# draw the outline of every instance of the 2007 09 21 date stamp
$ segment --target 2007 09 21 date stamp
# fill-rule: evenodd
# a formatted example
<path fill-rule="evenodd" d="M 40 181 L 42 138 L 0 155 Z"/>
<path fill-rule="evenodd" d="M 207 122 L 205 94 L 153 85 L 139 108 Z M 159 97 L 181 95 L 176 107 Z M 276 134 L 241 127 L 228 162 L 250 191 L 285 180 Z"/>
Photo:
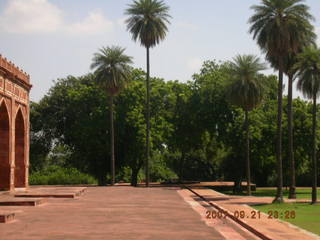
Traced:
<path fill-rule="evenodd" d="M 221 219 L 231 215 L 232 216 L 239 219 L 261 219 L 262 215 L 260 211 L 253 210 L 249 212 L 248 212 L 241 210 L 237 210 L 232 213 L 227 213 L 226 211 L 222 210 L 207 210 L 206 213 L 206 218 L 209 219 L 214 219 L 218 218 Z M 290 210 L 283 211 L 271 210 L 266 213 L 268 219 L 295 219 L 296 217 L 296 213 L 294 210 L 288 211 Z"/>

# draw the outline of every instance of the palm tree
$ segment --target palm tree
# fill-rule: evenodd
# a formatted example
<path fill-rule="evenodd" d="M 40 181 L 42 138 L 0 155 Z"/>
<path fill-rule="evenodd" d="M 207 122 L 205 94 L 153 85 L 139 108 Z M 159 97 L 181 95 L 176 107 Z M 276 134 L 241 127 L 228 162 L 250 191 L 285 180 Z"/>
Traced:
<path fill-rule="evenodd" d="M 297 61 L 297 55 L 302 52 L 302 48 L 314 43 L 315 35 L 313 32 L 310 32 L 309 39 L 306 39 L 305 43 L 301 43 L 301 49 L 299 49 L 298 53 L 291 53 L 285 57 L 284 62 L 284 72 L 288 78 L 288 94 L 287 98 L 288 104 L 287 103 L 288 129 L 288 159 L 290 170 L 290 181 L 289 194 L 288 199 L 296 199 L 296 188 L 295 167 L 295 163 L 293 147 L 293 116 L 292 103 L 293 83 L 297 71 L 294 67 Z M 273 64 L 271 65 L 276 68 L 277 64 L 277 59 L 273 59 L 269 61 Z"/>
<path fill-rule="evenodd" d="M 312 154 L 313 170 L 313 175 L 312 198 L 312 203 L 317 203 L 317 141 L 316 137 L 317 119 L 316 121 L 317 98 L 320 94 L 320 49 L 314 46 L 309 47 L 305 48 L 304 52 L 298 56 L 298 61 L 295 67 L 298 71 L 297 76 L 298 80 L 297 87 L 303 94 L 306 97 L 313 100 L 313 125 L 312 130 L 313 138 L 313 150 Z"/>
<path fill-rule="evenodd" d="M 130 66 L 128 65 L 132 63 L 132 57 L 128 56 L 124 54 L 125 49 L 117 46 L 106 47 L 100 49 L 98 53 L 95 53 L 91 65 L 91 69 L 95 69 L 96 81 L 104 87 L 109 97 L 110 126 L 110 140 L 111 144 L 110 148 L 111 156 L 111 185 L 114 185 L 115 181 L 115 165 L 114 142 L 114 134 L 113 101 L 114 97 L 125 87 L 129 79 L 130 71 Z"/>
<path fill-rule="evenodd" d="M 287 105 L 288 111 L 287 109 L 288 115 L 288 161 L 290 165 L 290 181 L 289 194 L 288 198 L 291 199 L 296 199 L 296 188 L 295 167 L 295 163 L 293 147 L 293 118 L 292 103 L 293 83 L 295 72 L 293 69 L 293 67 L 296 62 L 296 54 L 289 54 L 291 55 L 287 56 L 287 60 L 285 66 L 286 66 L 284 71 L 286 74 L 288 78 L 288 95 L 287 99 L 288 103 Z"/>
<path fill-rule="evenodd" d="M 253 110 L 257 106 L 261 103 L 263 96 L 264 88 L 263 79 L 259 77 L 258 72 L 266 68 L 264 64 L 259 61 L 261 60 L 257 57 L 252 55 L 239 55 L 234 58 L 234 61 L 230 65 L 230 75 L 232 80 L 230 84 L 227 88 L 227 98 L 231 103 L 240 107 L 245 111 L 245 120 L 244 124 L 246 129 L 246 163 L 247 185 L 247 191 L 248 195 L 251 195 L 251 187 L 250 158 L 249 122 L 249 111 Z"/>
<path fill-rule="evenodd" d="M 125 14 L 130 16 L 126 21 L 127 25 L 127 29 L 132 35 L 133 41 L 139 41 L 141 45 L 146 48 L 147 67 L 146 84 L 147 91 L 146 108 L 146 163 L 145 167 L 146 175 L 146 186 L 149 186 L 149 169 L 150 147 L 150 61 L 149 52 L 150 48 L 154 47 L 161 41 L 165 39 L 168 29 L 166 24 L 170 23 L 169 21 L 170 15 L 168 14 L 169 8 L 163 1 L 159 0 L 137 0 L 128 6 L 130 7 L 126 10 Z"/>
<path fill-rule="evenodd" d="M 261 4 L 250 7 L 255 11 L 254 15 L 249 19 L 249 23 L 251 24 L 250 31 L 253 35 L 253 39 L 255 39 L 262 50 L 266 54 L 266 58 L 272 63 L 279 72 L 278 91 L 278 106 L 277 129 L 277 151 L 276 155 L 277 163 L 277 172 L 278 176 L 277 193 L 274 202 L 283 202 L 283 184 L 282 161 L 281 152 L 282 154 L 282 103 L 283 81 L 283 75 L 285 68 L 285 60 L 288 55 L 292 54 L 296 54 L 310 32 L 313 32 L 313 26 L 309 23 L 313 18 L 309 13 L 309 8 L 301 2 L 304 0 L 261 0 Z M 272 62 L 274 60 L 277 62 Z"/>
<path fill-rule="evenodd" d="M 313 30 L 313 28 L 309 23 L 308 26 L 305 30 L 304 37 L 305 38 L 301 38 L 299 43 L 297 43 L 299 46 L 298 50 L 289 54 L 286 58 L 284 71 L 288 78 L 288 106 L 287 104 L 288 112 L 288 161 L 290 165 L 290 181 L 289 194 L 288 199 L 296 199 L 296 186 L 295 167 L 295 163 L 293 147 L 293 116 L 292 103 L 293 85 L 294 77 L 296 73 L 294 66 L 297 60 L 297 55 L 301 53 L 304 48 L 312 44 L 315 44 L 316 36 Z"/>

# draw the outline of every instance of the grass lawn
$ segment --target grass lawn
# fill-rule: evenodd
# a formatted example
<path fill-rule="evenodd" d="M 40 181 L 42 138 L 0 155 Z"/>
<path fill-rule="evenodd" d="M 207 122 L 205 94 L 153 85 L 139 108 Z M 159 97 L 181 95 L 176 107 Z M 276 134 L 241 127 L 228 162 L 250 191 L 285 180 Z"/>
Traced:
<path fill-rule="evenodd" d="M 289 222 L 293 224 L 316 234 L 320 235 L 320 204 L 316 205 L 312 205 L 308 203 L 285 203 L 283 204 L 273 204 L 257 206 L 253 206 L 254 208 L 263 212 L 268 213 L 268 211 L 272 211 L 273 214 L 276 210 L 280 215 L 283 214 L 279 218 L 282 220 Z M 274 197 L 276 193 L 276 188 L 257 188 L 255 192 L 252 192 L 252 195 L 257 196 L 261 196 L 261 197 L 265 196 Z M 297 199 L 311 199 L 311 188 L 297 188 L 296 193 Z M 287 219 L 284 216 L 286 211 L 295 211 L 295 218 L 291 218 Z M 289 190 L 284 189 L 283 193 L 285 198 L 289 197 L 288 196 Z M 232 191 L 227 191 L 222 193 L 233 195 Z M 320 199 L 320 188 L 317 192 L 318 196 L 319 201 Z M 242 194 L 245 195 L 245 192 Z"/>
<path fill-rule="evenodd" d="M 297 188 L 296 191 L 296 195 L 297 199 L 311 199 L 311 192 L 312 192 L 311 188 Z M 257 188 L 256 194 L 255 192 L 254 195 L 256 196 L 275 196 L 276 192 L 276 188 Z M 284 189 L 283 191 L 284 197 L 288 197 L 289 193 L 289 189 Z M 320 199 L 320 189 L 318 189 L 317 194 L 318 195 L 318 199 Z"/>
<path fill-rule="evenodd" d="M 274 197 L 276 194 L 276 188 L 257 188 L 255 192 L 252 192 L 252 195 L 255 196 L 267 196 Z M 311 188 L 298 188 L 297 187 L 296 192 L 297 199 L 311 199 Z M 283 192 L 285 198 L 287 198 L 288 197 L 289 189 L 284 189 Z M 233 192 L 231 191 L 224 191 L 223 193 L 231 195 L 233 195 Z M 320 191 L 319 187 L 317 192 L 318 198 L 319 201 L 320 199 Z M 245 192 L 242 194 L 245 195 Z M 320 225 L 319 226 L 320 228 Z"/>
<path fill-rule="evenodd" d="M 280 218 L 279 216 L 279 219 L 287 221 L 295 225 L 314 233 L 320 235 L 320 204 L 316 205 L 311 205 L 308 203 L 287 203 L 283 204 L 270 204 L 268 205 L 252 206 L 256 209 L 261 211 L 262 212 L 268 213 L 268 211 L 272 211 L 274 214 L 276 210 L 280 214 L 278 215 L 283 214 L 282 216 L 284 216 L 286 211 L 295 211 L 295 218 L 290 219 L 285 219 L 284 217 Z"/>

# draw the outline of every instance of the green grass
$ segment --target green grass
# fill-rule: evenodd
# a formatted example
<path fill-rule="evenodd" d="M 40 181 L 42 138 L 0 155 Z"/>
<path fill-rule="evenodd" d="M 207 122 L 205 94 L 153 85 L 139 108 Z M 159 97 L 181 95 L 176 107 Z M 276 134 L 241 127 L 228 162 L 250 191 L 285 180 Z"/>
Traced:
<path fill-rule="evenodd" d="M 266 205 L 252 206 L 256 209 L 266 213 L 270 211 L 274 212 L 278 211 L 280 219 L 291 223 L 302 228 L 314 233 L 320 235 L 320 205 L 312 205 L 309 203 L 284 203 L 282 204 L 270 204 Z M 264 196 L 273 197 L 276 195 L 276 188 L 257 188 L 256 192 L 252 192 L 252 195 L 260 197 L 266 197 Z M 296 193 L 297 199 L 311 199 L 311 188 L 297 188 Z M 285 211 L 295 211 L 295 218 L 285 219 Z M 285 198 L 289 197 L 288 196 L 289 190 L 284 189 L 283 193 Z M 225 191 L 223 193 L 233 195 L 232 191 Z M 320 199 L 320 188 L 317 192 L 318 196 L 318 199 Z M 243 195 L 246 195 L 244 191 Z M 281 217 L 282 213 L 282 219 Z"/>
<path fill-rule="evenodd" d="M 268 205 L 252 206 L 256 209 L 262 212 L 268 213 L 269 210 L 273 213 L 278 210 L 279 216 L 284 215 L 278 219 L 284 220 L 302 228 L 314 233 L 320 235 L 320 205 L 312 205 L 308 203 L 287 203 L 283 204 L 270 204 Z M 295 218 L 284 219 L 286 218 L 284 216 L 286 211 L 295 211 Z"/>
<path fill-rule="evenodd" d="M 252 192 L 252 195 L 255 196 L 262 196 L 260 197 L 267 196 L 274 197 L 276 194 L 276 188 L 256 188 L 258 189 L 254 192 Z M 311 188 L 297 188 L 296 191 L 296 195 L 297 199 L 311 199 Z M 289 190 L 284 189 L 283 192 L 285 198 L 287 198 L 289 193 Z M 231 191 L 223 191 L 223 193 L 231 195 L 233 195 L 233 192 Z M 320 190 L 319 188 L 317 192 L 318 198 L 320 201 Z M 246 195 L 244 191 L 242 195 Z"/>

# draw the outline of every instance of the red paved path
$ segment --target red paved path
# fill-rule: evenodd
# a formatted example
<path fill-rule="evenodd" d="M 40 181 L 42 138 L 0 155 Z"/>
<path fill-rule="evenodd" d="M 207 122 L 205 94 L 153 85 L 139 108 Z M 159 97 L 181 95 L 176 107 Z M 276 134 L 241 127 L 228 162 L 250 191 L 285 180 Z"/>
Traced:
<path fill-rule="evenodd" d="M 81 197 L 74 199 L 50 199 L 43 205 L 36 207 L 0 207 L 0 211 L 4 209 L 9 210 L 15 210 L 17 220 L 8 224 L 0 224 L 0 240 L 35 240 L 39 239 L 44 240 L 76 240 L 104 239 L 117 240 L 134 239 L 142 240 L 147 239 L 158 240 L 187 240 L 202 239 L 218 240 L 227 239 L 217 231 L 212 223 L 207 225 L 201 218 L 201 217 L 177 192 L 178 188 L 150 188 L 112 187 L 89 187 Z M 254 239 L 242 232 L 235 226 L 231 224 L 224 227 L 220 222 L 220 231 L 231 232 L 237 232 L 241 238 L 231 238 L 234 239 Z"/>

